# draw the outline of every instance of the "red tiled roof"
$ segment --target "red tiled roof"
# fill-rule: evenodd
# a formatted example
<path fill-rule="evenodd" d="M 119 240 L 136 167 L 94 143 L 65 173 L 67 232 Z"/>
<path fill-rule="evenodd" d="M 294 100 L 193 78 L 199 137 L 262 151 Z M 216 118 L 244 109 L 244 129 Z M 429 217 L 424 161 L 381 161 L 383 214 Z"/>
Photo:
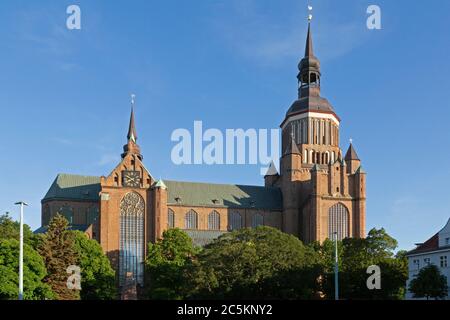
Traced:
<path fill-rule="evenodd" d="M 420 245 L 415 249 L 412 250 L 407 253 L 409 254 L 413 254 L 427 252 L 437 250 L 439 249 L 439 233 L 436 233 L 434 236 L 429 239 L 424 243 Z"/>

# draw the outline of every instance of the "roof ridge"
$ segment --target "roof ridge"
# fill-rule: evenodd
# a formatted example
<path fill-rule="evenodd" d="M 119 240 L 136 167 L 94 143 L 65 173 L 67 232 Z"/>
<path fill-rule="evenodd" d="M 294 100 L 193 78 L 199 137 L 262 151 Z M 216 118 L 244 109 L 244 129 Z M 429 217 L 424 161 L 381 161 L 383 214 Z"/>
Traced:
<path fill-rule="evenodd" d="M 168 179 L 164 180 L 166 184 L 169 183 L 173 182 L 176 183 L 186 183 L 195 184 L 206 185 L 225 186 L 230 186 L 245 187 L 249 187 L 264 188 L 268 189 L 272 188 L 279 189 L 278 187 L 270 187 L 254 185 L 236 184 L 215 183 L 203 182 L 186 181 L 172 180 L 166 180 Z"/>

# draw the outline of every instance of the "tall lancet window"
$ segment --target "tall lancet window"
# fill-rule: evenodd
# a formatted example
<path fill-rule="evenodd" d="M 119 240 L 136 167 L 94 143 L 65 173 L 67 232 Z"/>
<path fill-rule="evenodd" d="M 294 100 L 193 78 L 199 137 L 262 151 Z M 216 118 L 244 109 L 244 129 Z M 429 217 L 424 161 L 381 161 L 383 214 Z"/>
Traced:
<path fill-rule="evenodd" d="M 337 240 L 341 240 L 349 237 L 349 214 L 348 210 L 345 206 L 340 203 L 333 205 L 329 210 L 328 225 L 328 237 L 332 240 L 336 239 L 335 233 L 337 233 Z"/>
<path fill-rule="evenodd" d="M 144 219 L 145 207 L 144 200 L 137 192 L 130 192 L 125 195 L 120 204 L 120 234 L 119 257 L 119 279 L 120 285 L 124 285 L 128 276 L 135 280 L 137 284 L 142 285 L 144 284 Z"/>
<path fill-rule="evenodd" d="M 218 212 L 216 211 L 212 211 L 208 216 L 208 230 L 220 230 L 220 216 Z"/>
<path fill-rule="evenodd" d="M 228 229 L 231 231 L 238 230 L 242 228 L 242 216 L 237 212 L 233 212 L 231 213 L 230 213 L 228 218 L 229 220 L 229 224 Z"/>
<path fill-rule="evenodd" d="M 191 210 L 185 214 L 185 229 L 192 230 L 198 229 L 198 217 L 197 213 L 193 210 Z"/>

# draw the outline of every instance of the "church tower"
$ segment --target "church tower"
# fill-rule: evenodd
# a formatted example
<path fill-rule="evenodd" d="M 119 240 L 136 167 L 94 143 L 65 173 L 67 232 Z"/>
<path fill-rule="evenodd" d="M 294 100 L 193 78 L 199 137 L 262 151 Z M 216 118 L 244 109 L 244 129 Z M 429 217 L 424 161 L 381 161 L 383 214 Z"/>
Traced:
<path fill-rule="evenodd" d="M 111 260 L 113 267 L 117 270 L 119 286 L 124 288 L 131 283 L 140 286 L 144 285 L 144 261 L 147 243 L 155 240 L 156 225 L 153 207 L 155 197 L 153 187 L 155 181 L 142 162 L 143 158 L 137 140 L 137 133 L 134 114 L 134 96 L 132 96 L 132 104 L 126 144 L 124 145 L 120 163 L 115 167 L 109 175 L 100 177 L 100 244 Z"/>
<path fill-rule="evenodd" d="M 347 237 L 365 237 L 365 173 L 352 143 L 344 159 L 339 144 L 339 132 L 341 120 L 327 99 L 321 97 L 321 83 L 322 77 L 319 59 L 314 55 L 311 25 L 309 20 L 306 41 L 305 54 L 298 65 L 298 98 L 289 108 L 281 125 L 282 135 L 282 156 L 280 162 L 280 174 L 268 174 L 265 179 L 267 186 L 276 186 L 281 188 L 283 195 L 283 218 L 282 227 L 283 231 L 296 235 L 305 242 L 320 241 L 337 236 L 340 240 Z"/>

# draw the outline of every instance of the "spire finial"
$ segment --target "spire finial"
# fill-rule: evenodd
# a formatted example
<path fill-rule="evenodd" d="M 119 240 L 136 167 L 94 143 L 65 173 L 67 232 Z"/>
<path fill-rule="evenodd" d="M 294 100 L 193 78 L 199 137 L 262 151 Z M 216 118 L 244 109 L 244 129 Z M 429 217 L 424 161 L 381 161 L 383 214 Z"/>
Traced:
<path fill-rule="evenodd" d="M 312 13 L 312 6 L 308 5 L 309 14 L 308 15 L 308 27 L 306 44 L 305 51 L 305 57 L 314 57 L 312 40 L 311 29 L 311 21 L 313 16 Z"/>
<path fill-rule="evenodd" d="M 350 144 L 354 143 L 353 142 L 353 139 L 351 137 L 349 140 Z"/>

